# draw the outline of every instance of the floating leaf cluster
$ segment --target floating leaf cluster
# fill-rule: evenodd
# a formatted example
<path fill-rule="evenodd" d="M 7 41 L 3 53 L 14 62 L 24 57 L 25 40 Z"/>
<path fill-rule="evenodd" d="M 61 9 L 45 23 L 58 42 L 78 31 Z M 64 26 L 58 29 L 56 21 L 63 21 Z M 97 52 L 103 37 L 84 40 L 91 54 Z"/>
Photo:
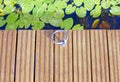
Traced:
<path fill-rule="evenodd" d="M 82 18 L 86 17 L 88 11 L 89 13 L 90 11 L 90 16 L 93 16 L 91 17 L 96 18 L 100 16 L 102 12 L 102 9 L 106 9 L 110 10 L 107 12 L 114 15 L 120 15 L 120 0 L 69 0 L 71 1 L 67 0 L 0 0 L 0 27 L 5 26 L 6 28 L 6 30 L 13 30 L 21 28 L 25 28 L 26 29 L 30 27 L 31 25 L 32 29 L 37 30 L 44 28 L 46 24 L 49 24 L 55 27 L 59 27 L 66 30 L 71 29 L 71 28 L 75 30 L 76 29 L 80 29 L 80 30 L 84 29 L 84 26 L 77 24 L 75 26 L 73 18 L 71 17 L 66 18 L 65 16 L 68 15 L 70 15 L 74 13 L 80 18 Z"/>

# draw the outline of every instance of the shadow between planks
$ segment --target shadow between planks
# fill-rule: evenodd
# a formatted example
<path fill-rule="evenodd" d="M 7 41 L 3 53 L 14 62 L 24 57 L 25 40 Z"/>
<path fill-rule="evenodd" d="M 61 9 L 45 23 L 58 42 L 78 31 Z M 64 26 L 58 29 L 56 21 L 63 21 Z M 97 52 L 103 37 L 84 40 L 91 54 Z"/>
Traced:
<path fill-rule="evenodd" d="M 50 30 L 43 30 L 39 31 L 29 30 L 21 30 L 19 31 L 0 31 L 0 82 L 120 82 L 120 34 L 120 30 L 90 30 L 76 31 L 78 30 L 72 31 L 73 30 L 68 31 L 69 37 L 69 39 L 66 46 L 62 47 L 58 45 L 53 44 L 50 39 L 50 34 L 54 31 Z M 58 33 L 55 35 L 55 40 L 58 40 L 57 36 L 61 39 L 65 35 L 63 33 Z"/>

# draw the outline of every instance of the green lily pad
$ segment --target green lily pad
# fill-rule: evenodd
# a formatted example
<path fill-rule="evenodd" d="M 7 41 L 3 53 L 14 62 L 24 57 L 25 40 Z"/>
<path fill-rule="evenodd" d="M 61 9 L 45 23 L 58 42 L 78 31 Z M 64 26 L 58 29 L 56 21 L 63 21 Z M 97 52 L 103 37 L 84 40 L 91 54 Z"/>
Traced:
<path fill-rule="evenodd" d="M 87 12 L 87 10 L 83 7 L 78 8 L 76 9 L 76 13 L 78 17 L 83 18 L 86 16 Z"/>
<path fill-rule="evenodd" d="M 59 27 L 62 21 L 62 19 L 51 18 L 49 21 L 50 24 L 56 27 Z"/>
<path fill-rule="evenodd" d="M 71 29 L 76 30 L 84 30 L 84 26 L 82 26 L 79 24 L 76 25 Z"/>
<path fill-rule="evenodd" d="M 32 29 L 34 30 L 38 30 L 42 29 L 45 25 L 42 21 L 36 21 L 32 23 Z"/>
<path fill-rule="evenodd" d="M 64 30 L 69 30 L 73 25 L 73 19 L 72 18 L 68 18 L 66 19 L 61 23 L 60 27 L 66 29 Z"/>
<path fill-rule="evenodd" d="M 67 15 L 68 14 L 71 14 L 75 12 L 76 8 L 76 7 L 70 4 L 70 5 L 67 6 L 65 11 Z"/>
<path fill-rule="evenodd" d="M 82 4 L 84 0 L 73 0 L 74 4 L 77 6 L 83 5 Z"/>
<path fill-rule="evenodd" d="M 120 15 L 120 7 L 118 6 L 115 6 L 111 7 L 110 13 L 112 13 L 114 15 Z"/>

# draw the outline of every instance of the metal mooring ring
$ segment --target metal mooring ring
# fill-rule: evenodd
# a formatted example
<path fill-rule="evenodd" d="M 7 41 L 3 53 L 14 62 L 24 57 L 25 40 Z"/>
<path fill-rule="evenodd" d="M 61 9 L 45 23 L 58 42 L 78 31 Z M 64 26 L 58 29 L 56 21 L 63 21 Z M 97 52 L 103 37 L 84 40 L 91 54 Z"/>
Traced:
<path fill-rule="evenodd" d="M 51 41 L 55 44 L 57 44 L 64 47 L 67 43 L 68 37 L 68 32 L 64 30 L 55 30 L 51 35 Z M 57 33 L 60 32 L 62 32 L 67 36 L 61 40 L 62 41 L 56 42 L 54 39 L 54 35 Z"/>

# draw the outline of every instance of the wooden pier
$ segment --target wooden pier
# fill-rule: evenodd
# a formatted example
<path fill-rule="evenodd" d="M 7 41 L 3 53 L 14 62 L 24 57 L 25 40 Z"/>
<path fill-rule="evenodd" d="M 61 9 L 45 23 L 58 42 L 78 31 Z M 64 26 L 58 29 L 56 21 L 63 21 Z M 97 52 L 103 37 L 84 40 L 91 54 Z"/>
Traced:
<path fill-rule="evenodd" d="M 2 31 L 1 29 L 0 34 L 0 82 L 120 82 L 120 30 L 93 30 L 73 31 L 68 31 L 69 35 L 69 39 L 66 46 L 62 47 L 58 45 L 53 44 L 50 40 L 50 35 L 52 31 L 43 30 L 39 31 L 28 30 L 10 31 Z M 64 36 L 61 32 L 55 35 L 56 36 L 61 38 Z"/>

